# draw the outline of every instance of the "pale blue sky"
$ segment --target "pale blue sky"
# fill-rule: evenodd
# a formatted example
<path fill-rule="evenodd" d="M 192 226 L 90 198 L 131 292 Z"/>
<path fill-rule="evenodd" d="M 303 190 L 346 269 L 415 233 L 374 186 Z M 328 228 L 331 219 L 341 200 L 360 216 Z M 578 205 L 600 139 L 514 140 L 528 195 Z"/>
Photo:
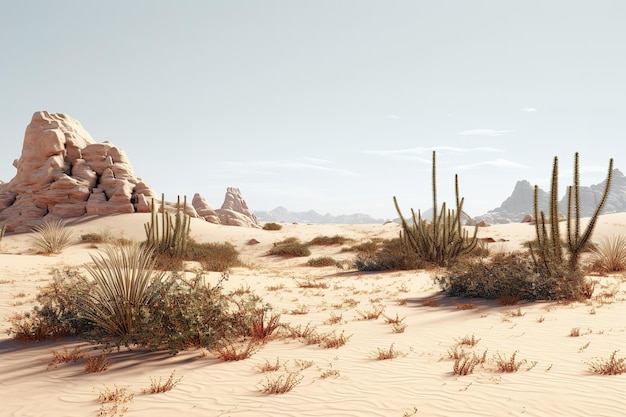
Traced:
<path fill-rule="evenodd" d="M 78 119 L 98 142 L 108 140 L 126 151 L 137 174 L 168 198 L 201 192 L 213 206 L 221 205 L 226 186 L 239 187 L 252 210 L 268 210 L 280 205 L 295 211 L 313 209 L 321 213 L 344 214 L 359 212 L 382 218 L 396 217 L 391 196 L 397 195 L 404 209 L 430 207 L 430 153 L 438 148 L 440 200 L 451 201 L 454 173 L 458 173 L 467 211 L 475 216 L 500 205 L 520 178 L 548 187 L 552 158 L 559 155 L 564 186 L 569 181 L 574 151 L 581 152 L 582 184 L 598 183 L 605 175 L 609 158 L 614 156 L 616 167 L 625 170 L 626 74 L 626 1 L 468 1 L 370 1 L 366 0 L 198 1 L 22 1 L 5 2 L 0 8 L 0 118 L 1 130 L 0 179 L 8 181 L 16 174 L 11 162 L 20 155 L 24 130 L 35 110 L 66 113 Z"/>

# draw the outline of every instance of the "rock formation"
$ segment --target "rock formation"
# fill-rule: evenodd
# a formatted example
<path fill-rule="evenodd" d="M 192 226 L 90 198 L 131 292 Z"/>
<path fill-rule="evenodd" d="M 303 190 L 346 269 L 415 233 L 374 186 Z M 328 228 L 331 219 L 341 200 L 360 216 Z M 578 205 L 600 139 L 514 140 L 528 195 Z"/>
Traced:
<path fill-rule="evenodd" d="M 228 187 L 226 193 L 224 202 L 220 209 L 214 210 L 220 219 L 220 223 L 225 225 L 242 226 L 259 228 L 261 227 L 257 218 L 249 209 L 238 188 Z"/>
<path fill-rule="evenodd" d="M 78 121 L 64 114 L 52 114 L 42 111 L 34 114 L 30 123 L 26 129 L 21 157 L 13 163 L 18 172 L 10 182 L 0 184 L 0 224 L 6 224 L 7 231 L 24 232 L 49 217 L 64 218 L 81 216 L 86 214 L 103 215 L 119 213 L 149 212 L 149 201 L 155 194 L 151 187 L 135 176 L 129 161 L 123 150 L 108 142 L 96 143 Z"/>
<path fill-rule="evenodd" d="M 196 192 L 192 200 L 192 204 L 198 215 L 198 216 L 202 218 L 208 222 L 216 224 L 220 224 L 220 219 L 216 212 L 211 207 L 207 201 L 203 196 Z"/>
<path fill-rule="evenodd" d="M 498 207 L 480 216 L 473 217 L 475 221 L 483 220 L 491 224 L 495 224 L 523 222 L 530 222 L 534 213 L 533 201 L 534 197 L 534 188 L 527 180 L 517 181 L 512 194 Z M 606 214 L 622 212 L 626 212 L 626 176 L 618 169 L 614 169 L 610 192 L 602 213 Z M 599 202 L 605 187 L 605 181 L 598 184 L 589 186 L 580 186 L 580 213 L 582 217 L 588 217 L 592 215 Z M 540 209 L 547 213 L 549 193 L 540 189 L 538 198 Z M 559 202 L 559 213 L 564 217 L 567 212 L 567 195 L 565 194 Z"/>

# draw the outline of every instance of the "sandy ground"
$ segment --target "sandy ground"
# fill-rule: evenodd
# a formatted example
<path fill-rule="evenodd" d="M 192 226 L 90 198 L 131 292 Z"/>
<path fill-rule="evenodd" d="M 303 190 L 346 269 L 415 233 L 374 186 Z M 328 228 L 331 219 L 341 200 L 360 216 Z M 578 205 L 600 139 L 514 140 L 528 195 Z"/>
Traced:
<path fill-rule="evenodd" d="M 281 313 L 281 322 L 315 326 L 321 332 L 344 332 L 349 342 L 335 350 L 290 339 L 271 341 L 249 359 L 228 363 L 194 349 L 175 356 L 140 351 L 110 352 L 111 367 L 103 373 L 86 373 L 81 361 L 48 369 L 52 351 L 78 346 L 88 354 L 100 353 L 83 341 L 70 339 L 30 344 L 14 343 L 6 334 L 10 315 L 31 309 L 39 287 L 49 281 L 52 268 L 83 265 L 97 249 L 87 244 L 76 244 L 55 256 L 32 255 L 29 234 L 4 236 L 0 248 L 0 416 L 99 416 L 98 394 L 121 386 L 136 395 L 127 404 L 126 416 L 351 416 L 614 416 L 626 414 L 626 375 L 602 376 L 590 373 L 587 363 L 595 358 L 607 358 L 618 349 L 618 358 L 626 354 L 626 309 L 623 276 L 599 277 L 594 298 L 586 303 L 523 302 L 511 308 L 480 300 L 440 299 L 434 307 L 423 302 L 439 294 L 431 271 L 364 273 L 340 270 L 335 267 L 313 268 L 304 266 L 306 258 L 284 259 L 265 256 L 272 243 L 293 235 L 307 241 L 317 236 L 339 234 L 361 242 L 374 237 L 397 237 L 398 225 L 286 225 L 278 232 L 214 225 L 194 220 L 191 235 L 198 240 L 234 243 L 248 267 L 235 268 L 225 284 L 227 291 L 248 287 Z M 70 223 L 76 236 L 89 232 L 108 233 L 114 236 L 143 240 L 146 215 L 135 214 L 76 220 Z M 492 250 L 513 250 L 535 235 L 532 225 L 512 224 L 482 228 L 479 236 L 493 238 Z M 480 339 L 475 346 L 464 349 L 481 355 L 486 351 L 487 362 L 465 377 L 453 375 L 450 354 L 464 337 Z M 289 393 L 268 396 L 260 391 L 264 382 L 298 371 L 304 379 Z M 601 216 L 594 237 L 626 232 L 626 214 Z M 154 378 L 166 379 L 174 372 L 181 382 L 167 393 L 142 394 Z M 516 373 L 498 372 L 496 365 L 497 356 L 508 358 L 513 354 L 525 362 Z M 355 255 L 335 247 L 312 247 L 312 257 L 326 255 L 345 260 Z M 308 279 L 325 282 L 328 288 L 301 289 L 296 282 Z M 384 317 L 403 318 L 405 332 L 395 333 Z M 278 361 L 285 366 L 273 373 L 261 373 L 259 366 Z M 372 311 L 382 305 L 385 313 L 375 320 L 364 320 L 361 314 Z M 376 360 L 379 351 L 392 349 L 401 354 L 390 360 Z M 459 309 L 460 302 L 476 304 L 472 310 Z M 341 316 L 339 323 L 329 324 L 329 318 Z M 258 245 L 246 245 L 251 238 L 261 241 Z M 217 281 L 219 274 L 210 273 L 209 281 Z M 578 327 L 581 336 L 570 335 Z"/>

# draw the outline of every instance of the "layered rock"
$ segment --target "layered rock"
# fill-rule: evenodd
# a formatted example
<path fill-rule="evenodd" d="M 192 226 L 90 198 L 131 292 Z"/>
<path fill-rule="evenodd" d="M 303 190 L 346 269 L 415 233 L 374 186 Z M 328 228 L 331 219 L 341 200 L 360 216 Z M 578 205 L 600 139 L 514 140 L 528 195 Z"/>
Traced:
<path fill-rule="evenodd" d="M 226 225 L 240 226 L 260 228 L 261 227 L 257 218 L 249 209 L 238 188 L 228 187 L 226 193 L 224 202 L 220 209 L 215 210 L 215 212 L 219 218 L 221 224 Z"/>
<path fill-rule="evenodd" d="M 196 192 L 192 200 L 192 205 L 197 212 L 198 216 L 211 223 L 217 224 L 221 223 L 220 219 L 218 215 L 203 196 Z"/>
<path fill-rule="evenodd" d="M 67 218 L 81 216 L 86 214 L 103 215 L 120 213 L 149 212 L 148 202 L 155 194 L 151 187 L 136 176 L 124 151 L 108 142 L 97 143 L 78 121 L 65 114 L 52 114 L 42 111 L 34 114 L 30 123 L 26 129 L 21 157 L 13 163 L 18 172 L 10 182 L 0 184 L 0 224 L 6 224 L 8 231 L 27 231 L 47 217 Z"/>

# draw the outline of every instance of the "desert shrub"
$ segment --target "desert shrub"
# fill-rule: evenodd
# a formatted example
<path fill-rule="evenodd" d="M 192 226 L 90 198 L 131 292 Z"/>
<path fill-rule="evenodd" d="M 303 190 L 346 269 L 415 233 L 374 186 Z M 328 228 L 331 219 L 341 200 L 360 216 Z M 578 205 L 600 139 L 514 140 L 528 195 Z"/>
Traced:
<path fill-rule="evenodd" d="M 175 378 L 175 371 L 172 372 L 166 381 L 162 381 L 162 376 L 157 379 L 152 377 L 150 379 L 151 382 L 149 387 L 143 390 L 143 393 L 147 394 L 151 394 L 162 393 L 170 391 L 179 384 L 183 377 Z"/>
<path fill-rule="evenodd" d="M 73 235 L 69 228 L 67 228 L 62 219 L 55 219 L 47 221 L 33 228 L 34 234 L 32 238 L 34 249 L 37 253 L 46 254 L 56 254 L 61 252 L 72 243 Z"/>
<path fill-rule="evenodd" d="M 167 350 L 172 354 L 189 347 L 202 347 L 210 350 L 232 338 L 241 337 L 267 338 L 278 326 L 278 319 L 273 316 L 259 316 L 259 309 L 270 309 L 252 292 L 239 295 L 223 293 L 221 283 L 228 277 L 225 272 L 215 286 L 208 285 L 201 274 L 188 278 L 172 272 L 168 274 L 150 272 L 150 265 L 153 260 L 148 249 L 139 245 L 117 248 L 119 253 L 94 258 L 95 266 L 89 267 L 95 279 L 91 281 L 73 270 L 56 271 L 51 284 L 43 288 L 37 298 L 39 305 L 29 312 L 11 319 L 10 335 L 18 341 L 34 341 L 76 335 L 81 335 L 96 343 L 146 347 L 152 350 Z"/>
<path fill-rule="evenodd" d="M 271 255 L 286 257 L 302 257 L 309 256 L 311 253 L 307 245 L 301 242 L 296 238 L 288 238 L 282 241 L 274 243 L 268 254 Z"/>
<path fill-rule="evenodd" d="M 106 371 L 110 367 L 111 363 L 108 359 L 104 353 L 100 355 L 93 356 L 85 358 L 84 366 L 85 370 L 90 373 L 98 373 Z"/>
<path fill-rule="evenodd" d="M 376 250 L 372 251 L 359 251 L 354 261 L 355 268 L 360 271 L 376 271 L 399 270 L 409 270 L 422 268 L 428 265 L 425 262 L 420 260 L 414 251 L 410 250 L 403 244 L 399 238 L 380 241 L 377 245 Z"/>
<path fill-rule="evenodd" d="M 602 358 L 596 358 L 591 361 L 587 362 L 588 368 L 591 372 L 603 375 L 617 375 L 622 374 L 626 372 L 626 358 L 616 358 L 617 351 L 614 351 L 608 359 Z"/>
<path fill-rule="evenodd" d="M 24 342 L 46 340 L 78 335 L 92 329 L 91 323 L 79 314 L 79 295 L 90 292 L 93 284 L 75 269 L 53 269 L 51 282 L 41 288 L 39 293 L 36 297 L 38 304 L 30 312 L 10 318 L 10 324 L 9 335 L 16 340 Z"/>
<path fill-rule="evenodd" d="M 309 245 L 327 246 L 334 245 L 340 245 L 352 240 L 343 236 L 339 235 L 335 235 L 333 236 L 318 236 L 312 239 L 309 243 Z"/>
<path fill-rule="evenodd" d="M 496 254 L 490 259 L 465 260 L 452 266 L 441 276 L 434 278 L 446 296 L 453 296 L 475 298 L 500 299 L 552 300 L 561 299 L 579 299 L 584 297 L 580 291 L 583 286 L 576 283 L 585 281 L 584 276 L 579 272 L 563 270 L 561 276 L 551 273 L 537 265 L 526 255 L 520 253 Z"/>
<path fill-rule="evenodd" d="M 277 231 L 282 229 L 282 225 L 279 224 L 274 222 L 268 222 L 263 225 L 263 230 L 273 231 Z"/>
<path fill-rule="evenodd" d="M 382 240 L 380 239 L 373 239 L 348 247 L 341 248 L 341 252 L 348 252 L 369 253 L 374 252 L 379 249 L 379 245 Z"/>
<path fill-rule="evenodd" d="M 599 243 L 592 248 L 591 253 L 590 262 L 593 269 L 605 272 L 617 272 L 626 270 L 626 236 L 622 235 L 611 235 L 613 236 L 602 237 Z"/>
<path fill-rule="evenodd" d="M 228 242 L 220 243 L 199 243 L 189 238 L 184 257 L 186 260 L 197 261 L 201 263 L 202 267 L 205 271 L 209 271 L 224 272 L 235 266 L 240 266 L 239 254 L 235 247 Z"/>
<path fill-rule="evenodd" d="M 308 260 L 306 264 L 307 266 L 316 267 L 334 266 L 338 263 L 337 262 L 334 258 L 328 256 L 324 256 L 322 257 L 312 258 Z"/>
<path fill-rule="evenodd" d="M 299 371 L 294 371 L 279 375 L 269 375 L 262 384 L 261 391 L 262 392 L 269 395 L 274 394 L 284 394 L 294 389 L 302 380 L 304 378 Z"/>

